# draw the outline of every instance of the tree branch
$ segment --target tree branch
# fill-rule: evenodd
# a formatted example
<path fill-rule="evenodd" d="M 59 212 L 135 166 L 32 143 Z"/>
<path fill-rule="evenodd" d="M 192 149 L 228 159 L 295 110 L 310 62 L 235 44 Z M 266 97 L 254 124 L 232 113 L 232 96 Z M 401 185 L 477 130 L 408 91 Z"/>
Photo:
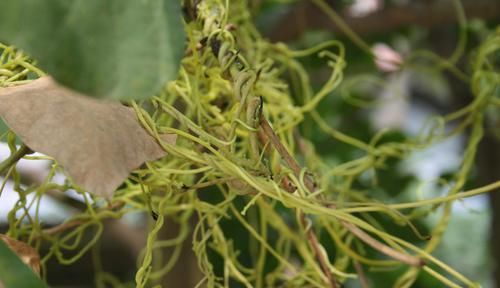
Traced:
<path fill-rule="evenodd" d="M 365 36 L 387 33 L 391 31 L 413 25 L 424 27 L 433 27 L 453 24 L 457 22 L 457 17 L 450 0 L 446 1 L 410 1 L 405 5 L 388 7 L 363 17 L 353 17 L 339 11 L 343 20 L 355 33 Z M 290 41 L 298 38 L 306 31 L 312 29 L 327 29 L 336 33 L 343 34 L 342 30 L 328 19 L 328 18 L 308 0 L 306 5 L 297 5 L 294 9 L 284 16 L 278 22 L 274 29 L 267 35 L 274 41 Z M 500 18 L 500 1 L 494 0 L 461 0 L 467 19 L 478 18 L 486 20 L 496 19 Z M 301 19 L 300 25 L 296 23 L 295 19 Z"/>
<path fill-rule="evenodd" d="M 265 117 L 260 113 L 260 126 L 269 140 L 296 176 L 296 177 L 300 177 L 300 173 L 301 169 L 299 165 L 283 145 Z M 328 265 L 328 259 L 325 259 L 325 255 L 321 253 L 319 241 L 311 228 L 307 228 L 307 221 L 305 215 L 302 211 L 299 211 L 299 216 L 302 226 L 305 227 L 309 244 L 313 250 L 320 264 L 322 270 L 328 280 L 330 287 L 337 288 L 337 284 L 333 274 L 332 274 Z M 304 181 L 308 189 L 312 192 L 314 189 L 314 184 L 306 175 Z"/>

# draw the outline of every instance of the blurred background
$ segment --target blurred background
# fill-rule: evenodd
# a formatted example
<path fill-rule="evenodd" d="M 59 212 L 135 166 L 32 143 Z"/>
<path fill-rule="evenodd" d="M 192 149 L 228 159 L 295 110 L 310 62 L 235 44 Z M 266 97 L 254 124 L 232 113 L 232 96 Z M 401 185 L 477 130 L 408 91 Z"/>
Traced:
<path fill-rule="evenodd" d="M 368 141 L 380 130 L 389 129 L 392 140 L 417 136 L 425 122 L 434 115 L 449 113 L 467 105 L 473 99 L 469 87 L 450 73 L 440 69 L 429 69 L 429 65 L 400 66 L 403 59 L 419 50 L 429 50 L 445 58 L 451 57 L 459 43 L 461 31 L 465 31 L 467 41 L 457 66 L 467 72 L 474 49 L 500 24 L 500 0 L 461 0 L 467 21 L 465 28 L 460 26 L 451 0 L 327 0 L 343 20 L 369 47 L 376 57 L 376 61 L 340 27 L 309 1 L 263 0 L 249 0 L 249 8 L 261 33 L 272 42 L 284 42 L 294 48 L 303 49 L 334 38 L 345 44 L 347 66 L 342 87 L 334 92 L 322 102 L 319 111 L 328 124 L 357 138 Z M 453 216 L 443 241 L 434 255 L 468 277 L 477 280 L 486 288 L 500 287 L 500 271 L 495 263 L 500 263 L 500 193 L 492 193 L 455 202 Z M 48 262 L 48 280 L 52 287 L 94 287 L 95 264 L 91 253 L 97 253 L 102 262 L 99 268 L 116 276 L 123 282 L 132 281 L 135 275 L 136 259 L 145 243 L 150 215 L 129 215 L 121 220 L 109 220 L 97 248 L 70 266 L 61 266 L 52 260 Z M 400 161 L 394 160 L 379 174 L 380 188 L 370 192 L 372 197 L 393 202 L 404 202 L 443 195 L 446 187 L 443 183 L 459 166 L 468 135 L 458 135 Z M 500 180 L 500 115 L 490 115 L 474 171 L 465 188 L 477 187 Z M 304 137 L 312 141 L 319 152 L 333 164 L 351 159 L 356 150 L 348 145 L 332 144 L 330 137 L 321 132 L 309 118 L 301 126 Z M 42 222 L 48 226 L 60 223 L 83 208 L 77 194 L 70 191 L 63 197 L 45 197 L 41 206 Z M 166 287 L 194 287 L 201 277 L 188 244 L 183 249 L 179 262 L 163 281 Z M 28 185 L 45 178 L 50 162 L 23 160 L 17 165 Z M 331 74 L 321 58 L 312 56 L 301 59 L 315 86 L 320 87 Z M 12 182 L 7 181 L 0 202 L 0 230 L 5 231 L 9 211 L 18 200 L 18 194 L 13 191 Z M 385 283 L 393 283 L 402 270 L 366 270 L 367 276 L 373 287 L 387 287 Z M 231 227 L 228 221 L 227 230 L 233 229 L 235 245 L 246 249 L 245 232 L 239 227 Z M 437 218 L 432 213 L 415 224 L 425 232 L 435 224 Z M 165 224 L 161 237 L 168 239 L 178 234 L 174 222 Z M 441 287 L 424 276 L 419 278 L 413 287 Z M 387 225 L 389 232 L 408 240 L 403 229 L 394 225 Z M 9 149 L 5 143 L 0 143 L 0 160 L 9 156 Z M 349 281 L 345 287 L 360 287 L 356 281 Z M 370 80 L 375 77 L 384 81 L 384 86 Z M 42 253 L 49 251 L 50 247 L 42 247 Z M 0 126 L 0 133 L 7 128 Z"/>

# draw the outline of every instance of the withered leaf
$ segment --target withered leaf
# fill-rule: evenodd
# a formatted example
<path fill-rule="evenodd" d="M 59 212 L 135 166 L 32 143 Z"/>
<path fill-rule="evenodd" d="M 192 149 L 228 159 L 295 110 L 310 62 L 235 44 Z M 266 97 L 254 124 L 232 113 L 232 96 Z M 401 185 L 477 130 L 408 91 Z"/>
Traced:
<path fill-rule="evenodd" d="M 9 237 L 5 235 L 0 234 L 0 239 L 28 266 L 38 275 L 40 275 L 40 257 L 38 253 L 34 248 L 29 245 L 25 243 Z"/>
<path fill-rule="evenodd" d="M 20 137 L 25 144 L 33 150 L 52 156 L 62 165 L 77 184 L 89 192 L 109 198 L 117 188 L 128 176 L 131 171 L 137 168 L 146 161 L 152 161 L 167 155 L 154 138 L 149 135 L 139 123 L 133 110 L 116 102 L 93 99 L 59 85 L 49 77 L 44 77 L 25 85 L 0 89 L 0 115 L 11 129 Z M 166 134 L 161 139 L 168 144 L 175 144 L 176 135 Z"/>
<path fill-rule="evenodd" d="M 43 281 L 38 277 L 40 273 L 40 257 L 37 251 L 26 243 L 16 240 L 4 235 L 0 234 L 0 288 L 9 287 L 24 287 L 43 288 L 47 287 Z"/>

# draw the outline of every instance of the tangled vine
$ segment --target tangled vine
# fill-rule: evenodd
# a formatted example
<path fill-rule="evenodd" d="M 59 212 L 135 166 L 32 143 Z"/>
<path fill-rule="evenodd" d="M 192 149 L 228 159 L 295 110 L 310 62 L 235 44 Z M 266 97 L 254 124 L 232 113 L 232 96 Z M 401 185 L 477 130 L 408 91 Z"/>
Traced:
<path fill-rule="evenodd" d="M 168 83 L 161 93 L 142 103 L 130 102 L 144 128 L 170 153 L 165 159 L 149 163 L 134 172 L 108 203 L 83 193 L 87 210 L 60 225 L 46 229 L 39 221 L 40 200 L 51 190 L 65 191 L 76 187 L 69 181 L 60 186 L 52 181 L 53 176 L 64 169 L 54 162 L 46 179 L 37 186 L 23 187 L 19 174 L 11 163 L 5 167 L 6 179 L 13 179 L 20 199 L 9 214 L 9 236 L 26 239 L 34 248 L 50 242 L 50 252 L 42 256 L 42 264 L 55 257 L 60 264 L 71 265 L 96 244 L 104 229 L 103 220 L 138 211 L 157 214 L 157 220 L 151 220 L 147 243 L 139 260 L 135 283 L 136 287 L 145 287 L 164 276 L 175 265 L 183 245 L 191 245 L 204 277 L 197 287 L 229 287 L 233 280 L 246 287 L 337 287 L 347 279 L 361 277 L 362 267 L 385 268 L 406 266 L 395 287 L 410 287 L 420 273 L 427 273 L 449 287 L 480 286 L 431 255 L 441 240 L 450 218 L 453 201 L 498 189 L 500 182 L 468 191 L 462 191 L 474 162 L 488 109 L 500 109 L 500 99 L 494 96 L 500 82 L 500 74 L 488 59 L 500 50 L 500 30 L 495 33 L 476 50 L 470 77 L 456 68 L 453 59 L 436 61 L 442 69 L 449 69 L 462 80 L 469 82 L 475 98 L 465 107 L 455 112 L 430 119 L 417 137 L 397 142 L 381 142 L 385 132 L 378 133 L 366 143 L 330 126 L 316 110 L 321 101 L 341 85 L 346 64 L 343 43 L 331 40 L 306 50 L 293 50 L 281 43 L 273 44 L 264 39 L 254 27 L 245 1 L 202 0 L 186 6 L 187 48 L 177 80 Z M 353 189 L 353 183 L 368 171 L 376 171 L 391 159 L 403 159 L 412 153 L 465 131 L 470 131 L 462 162 L 449 186 L 447 196 L 407 203 L 385 204 Z M 299 127 L 307 114 L 320 129 L 337 141 L 357 148 L 361 156 L 333 166 L 325 162 L 307 139 L 301 136 Z M 44 74 L 29 57 L 12 47 L 0 45 L 0 87 L 23 84 Z M 330 78 L 315 92 L 300 58 L 317 54 L 331 68 Z M 246 229 L 253 252 L 251 263 L 243 263 L 231 237 L 220 224 L 223 220 Z M 372 217 L 374 213 L 386 216 L 396 225 L 409 226 L 416 239 L 425 239 L 425 245 L 420 247 L 386 232 L 383 226 Z M 428 237 L 422 236 L 411 222 L 432 212 L 440 213 L 440 220 Z M 167 217 L 180 225 L 179 233 L 174 239 L 158 240 L 157 236 Z M 102 285 L 124 285 L 103 270 L 97 280 Z M 176 133 L 179 138 L 177 145 L 163 144 L 160 135 L 164 133 Z M 211 257 L 213 252 L 223 257 L 222 273 L 217 272 Z M 16 154 L 15 135 L 10 132 L 2 136 Z M 162 249 L 174 249 L 170 259 L 154 259 Z M 370 259 L 364 250 L 368 247 L 379 252 L 380 257 Z M 445 131 L 444 126 L 450 122 L 457 123 L 452 131 Z M 318 0 L 318 6 L 330 14 L 330 10 Z M 291 97 L 292 93 L 301 97 L 301 104 Z M 37 207 L 35 216 L 27 212 L 31 207 Z M 222 195 L 209 201 L 206 194 Z M 88 231 L 92 231 L 92 239 L 82 237 Z M 287 77 L 295 81 L 292 92 Z M 36 195 L 28 202 L 27 194 Z M 50 157 L 24 156 L 33 159 Z M 324 247 L 329 243 L 335 247 Z"/>

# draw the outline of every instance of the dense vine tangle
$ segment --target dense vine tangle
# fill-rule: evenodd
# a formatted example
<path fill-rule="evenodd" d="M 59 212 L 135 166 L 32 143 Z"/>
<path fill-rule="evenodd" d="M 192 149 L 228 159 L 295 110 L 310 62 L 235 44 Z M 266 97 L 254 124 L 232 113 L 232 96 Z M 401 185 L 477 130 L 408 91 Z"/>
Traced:
<path fill-rule="evenodd" d="M 500 30 L 483 43 L 474 57 L 472 77 L 468 77 L 475 97 L 468 106 L 451 114 L 431 119 L 418 137 L 409 140 L 379 144 L 385 132 L 377 133 L 370 142 L 364 142 L 330 127 L 315 110 L 318 104 L 342 83 L 345 65 L 343 45 L 334 40 L 303 51 L 293 51 L 283 44 L 272 44 L 263 39 L 253 26 L 245 1 L 202 0 L 190 6 L 186 18 L 187 48 L 177 80 L 167 84 L 162 93 L 143 103 L 132 103 L 142 124 L 162 145 L 169 155 L 134 172 L 109 204 L 84 194 L 87 210 L 54 228 L 43 229 L 38 216 L 40 200 L 47 191 L 74 188 L 71 182 L 56 186 L 51 180 L 55 173 L 64 170 L 54 163 L 46 180 L 36 187 L 24 188 L 15 169 L 11 166 L 6 174 L 15 181 L 20 200 L 9 214 L 9 236 L 25 239 L 36 248 L 43 242 L 51 243 L 51 251 L 43 256 L 42 265 L 54 256 L 61 264 L 71 264 L 95 246 L 104 228 L 102 223 L 105 218 L 117 218 L 134 211 L 157 212 L 157 221 L 152 220 L 146 246 L 138 262 L 138 269 L 135 280 L 136 287 L 145 287 L 157 281 L 175 265 L 183 245 L 192 245 L 204 277 L 198 287 L 229 287 L 233 280 L 247 287 L 336 287 L 347 279 L 358 277 L 360 264 L 374 268 L 409 267 L 396 283 L 397 287 L 410 287 L 420 273 L 427 273 L 450 287 L 480 287 L 475 283 L 432 256 L 432 252 L 439 243 L 450 216 L 450 208 L 454 200 L 488 192 L 500 187 L 499 182 L 473 190 L 461 192 L 472 165 L 488 109 L 500 109 L 500 100 L 492 96 L 498 88 L 500 75 L 488 59 L 500 49 Z M 380 169 L 390 158 L 404 158 L 412 152 L 463 132 L 467 129 L 471 132 L 462 163 L 445 197 L 400 204 L 384 204 L 354 190 L 351 184 L 365 172 Z M 309 113 L 320 128 L 334 139 L 359 149 L 363 156 L 331 167 L 316 153 L 313 146 L 299 134 L 298 126 Z M 386 214 L 396 225 L 406 225 L 415 231 L 415 239 L 426 239 L 410 222 L 440 208 L 444 207 L 441 220 L 422 249 L 384 231 L 384 227 L 373 218 L 370 213 Z M 43 75 L 30 59 L 12 47 L 0 46 L 0 87 L 19 85 Z M 331 69 L 331 75 L 322 88 L 314 92 L 309 82 L 309 77 L 299 59 L 311 55 L 322 57 Z M 224 229 L 222 221 L 248 231 L 252 263 L 243 263 L 231 232 Z M 179 234 L 173 239 L 157 239 L 167 217 L 180 225 Z M 96 281 L 99 287 L 124 285 L 111 275 L 99 270 Z M 175 146 L 162 143 L 159 135 L 166 132 L 179 134 L 179 141 Z M 388 256 L 372 259 L 364 252 L 367 245 Z M 14 153 L 15 135 L 8 133 L 0 138 L 7 140 Z M 213 251 L 223 257 L 222 267 L 213 261 Z M 161 259 L 163 249 L 174 249 L 169 259 Z M 203 200 L 216 194 L 225 196 L 217 202 Z M 444 131 L 444 125 L 450 122 L 457 123 L 453 131 Z M 291 92 L 285 74 L 295 81 Z M 94 236 L 89 241 L 82 236 L 90 230 Z M 26 211 L 36 206 L 36 213 L 30 216 Z M 301 97 L 299 104 L 291 97 L 292 93 Z M 197 221 L 194 228 L 189 225 L 193 216 Z M 25 196 L 31 193 L 36 196 L 29 202 Z M 330 242 L 318 241 L 320 234 Z M 295 158 L 304 159 L 300 167 Z M 324 247 L 325 243 L 334 243 L 334 247 Z M 97 263 L 99 253 L 92 253 Z"/>

